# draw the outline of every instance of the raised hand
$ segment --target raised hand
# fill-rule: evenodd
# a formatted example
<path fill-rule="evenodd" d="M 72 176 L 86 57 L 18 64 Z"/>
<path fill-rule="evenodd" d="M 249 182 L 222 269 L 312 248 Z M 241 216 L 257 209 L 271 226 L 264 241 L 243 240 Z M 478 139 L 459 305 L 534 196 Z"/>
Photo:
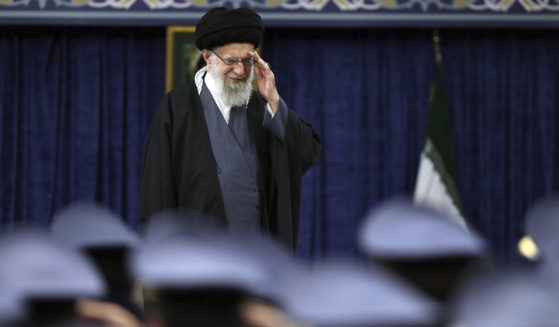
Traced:
<path fill-rule="evenodd" d="M 276 88 L 274 75 L 269 65 L 260 57 L 256 51 L 249 52 L 255 61 L 255 73 L 257 80 L 259 90 L 262 95 L 267 101 L 270 105 L 271 108 L 274 113 L 276 112 L 279 100 L 279 94 Z"/>

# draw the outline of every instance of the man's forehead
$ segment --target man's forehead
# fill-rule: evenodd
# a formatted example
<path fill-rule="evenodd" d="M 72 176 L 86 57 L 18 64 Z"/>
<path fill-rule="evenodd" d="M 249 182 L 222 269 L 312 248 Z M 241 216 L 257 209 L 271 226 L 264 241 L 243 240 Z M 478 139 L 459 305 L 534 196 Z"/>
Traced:
<path fill-rule="evenodd" d="M 220 53 L 224 54 L 236 52 L 234 53 L 244 53 L 255 50 L 254 49 L 254 45 L 249 43 L 228 43 L 228 44 L 221 46 L 215 48 L 215 50 L 219 50 Z"/>

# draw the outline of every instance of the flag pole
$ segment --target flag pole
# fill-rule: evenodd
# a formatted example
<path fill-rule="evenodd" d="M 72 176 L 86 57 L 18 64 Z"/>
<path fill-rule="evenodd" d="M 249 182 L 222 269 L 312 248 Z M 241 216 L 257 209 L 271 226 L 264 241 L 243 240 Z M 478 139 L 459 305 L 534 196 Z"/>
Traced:
<path fill-rule="evenodd" d="M 438 29 L 434 29 L 433 32 L 433 43 L 435 54 L 436 62 L 440 64 L 442 60 L 442 57 L 440 49 L 440 39 Z"/>

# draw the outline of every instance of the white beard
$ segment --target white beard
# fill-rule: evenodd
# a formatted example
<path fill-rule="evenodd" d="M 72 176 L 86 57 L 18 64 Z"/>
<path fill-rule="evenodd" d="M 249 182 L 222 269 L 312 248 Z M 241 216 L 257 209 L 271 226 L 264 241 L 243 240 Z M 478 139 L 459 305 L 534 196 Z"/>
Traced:
<path fill-rule="evenodd" d="M 224 75 L 218 71 L 215 60 L 217 59 L 215 56 L 211 58 L 213 64 L 209 71 L 212 77 L 216 81 L 217 91 L 217 95 L 226 106 L 242 106 L 248 103 L 253 89 L 254 67 L 251 70 L 250 74 L 245 81 L 236 83 L 228 82 L 226 78 L 227 76 L 235 78 L 241 77 L 231 72 L 226 75 Z"/>

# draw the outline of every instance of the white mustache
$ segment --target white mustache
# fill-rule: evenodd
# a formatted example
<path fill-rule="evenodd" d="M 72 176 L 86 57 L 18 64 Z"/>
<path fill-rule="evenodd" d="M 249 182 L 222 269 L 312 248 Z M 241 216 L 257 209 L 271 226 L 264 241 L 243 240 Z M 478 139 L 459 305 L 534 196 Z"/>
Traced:
<path fill-rule="evenodd" d="M 237 75 L 233 73 L 232 75 L 231 73 L 226 75 L 227 78 L 241 79 L 245 79 L 249 76 L 245 75 Z"/>

